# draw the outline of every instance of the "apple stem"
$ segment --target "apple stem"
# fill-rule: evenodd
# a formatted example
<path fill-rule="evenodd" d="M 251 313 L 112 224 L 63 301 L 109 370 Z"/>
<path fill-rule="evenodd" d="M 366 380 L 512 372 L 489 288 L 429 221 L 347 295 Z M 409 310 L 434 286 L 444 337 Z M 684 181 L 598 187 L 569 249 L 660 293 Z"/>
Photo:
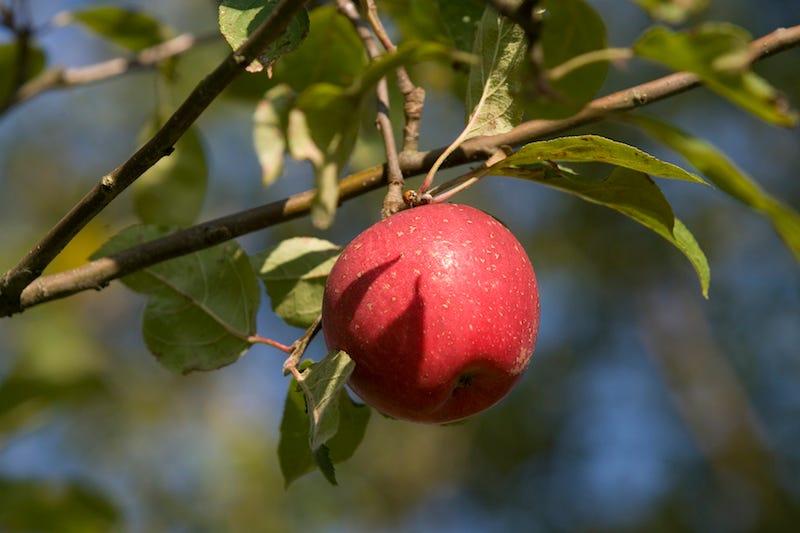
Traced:
<path fill-rule="evenodd" d="M 430 203 L 442 203 L 452 198 L 455 194 L 472 186 L 485 176 L 489 175 L 490 167 L 506 158 L 511 152 L 511 147 L 501 147 L 488 159 L 480 166 L 463 175 L 431 189 L 426 195 L 433 195 L 440 190 L 445 191 L 440 194 L 431 198 Z"/>

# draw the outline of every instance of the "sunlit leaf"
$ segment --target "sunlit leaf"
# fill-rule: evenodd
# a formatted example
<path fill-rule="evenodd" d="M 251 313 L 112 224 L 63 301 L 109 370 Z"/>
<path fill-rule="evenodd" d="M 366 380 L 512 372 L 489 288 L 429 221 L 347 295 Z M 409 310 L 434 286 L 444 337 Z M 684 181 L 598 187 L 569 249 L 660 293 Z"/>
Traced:
<path fill-rule="evenodd" d="M 306 237 L 298 237 L 285 240 L 272 249 L 252 257 L 255 269 L 265 286 L 272 303 L 273 310 L 288 324 L 305 328 L 309 327 L 321 312 L 322 297 L 327 277 L 340 251 L 337 245 L 321 239 Z"/>
<path fill-rule="evenodd" d="M 655 27 L 646 32 L 633 47 L 638 55 L 660 62 L 675 70 L 686 71 L 696 74 L 708 88 L 764 120 L 781 126 L 791 126 L 797 124 L 797 113 L 791 109 L 783 96 L 765 80 L 749 69 L 750 55 L 748 45 L 752 38 L 743 28 L 725 23 L 708 23 L 684 32 L 673 32 L 663 27 Z"/>
<path fill-rule="evenodd" d="M 503 161 L 492 167 L 493 170 L 530 165 L 537 165 L 543 162 L 588 162 L 605 163 L 642 172 L 664 178 L 683 180 L 702 184 L 706 182 L 697 175 L 690 173 L 675 165 L 660 160 L 632 146 L 600 136 L 592 135 L 567 136 L 549 140 L 529 143 Z"/>
<path fill-rule="evenodd" d="M 288 126 L 288 114 L 295 97 L 294 93 L 288 85 L 282 84 L 271 88 L 258 103 L 253 118 L 254 122 L 253 137 L 255 149 L 262 169 L 262 182 L 264 186 L 268 186 L 281 176 L 283 168 L 284 153 L 286 149 L 286 130 Z"/>
<path fill-rule="evenodd" d="M 164 366 L 173 371 L 185 373 L 197 370 L 212 370 L 235 362 L 251 346 L 247 337 L 255 333 L 255 319 L 259 301 L 259 291 L 257 279 L 247 256 L 234 241 L 157 264 L 125 277 L 121 280 L 131 288 L 148 296 L 143 319 L 143 335 L 148 348 Z M 133 226 L 119 233 L 93 255 L 95 259 L 162 236 L 165 230 L 149 226 Z"/>
<path fill-rule="evenodd" d="M 489 173 L 531 180 L 572 194 L 592 203 L 605 206 L 625 215 L 660 235 L 671 243 L 683 253 L 693 266 L 699 278 L 703 295 L 707 297 L 710 280 L 710 272 L 707 259 L 689 230 L 674 216 L 671 206 L 657 185 L 645 173 L 622 167 L 616 168 L 609 176 L 602 180 L 590 179 L 566 173 L 543 172 L 540 164 L 528 164 L 525 158 L 518 162 L 514 155 L 492 167 Z"/>
<path fill-rule="evenodd" d="M 132 187 L 134 208 L 141 223 L 168 226 L 188 226 L 197 220 L 204 202 L 207 188 L 208 172 L 204 148 L 196 129 L 192 126 L 175 144 L 173 153 L 164 157 L 135 181 Z M 149 139 L 157 130 L 158 123 L 150 122 L 143 130 L 142 139 Z"/>
<path fill-rule="evenodd" d="M 171 31 L 159 21 L 150 15 L 141 11 L 108 5 L 97 5 L 67 15 L 67 21 L 76 21 L 94 33 L 111 42 L 133 51 L 139 51 L 160 43 L 170 37 Z"/>
<path fill-rule="evenodd" d="M 602 19 L 590 5 L 582 0 L 545 0 L 540 5 L 546 10 L 540 38 L 544 69 L 552 69 L 577 56 L 607 47 L 605 26 Z M 557 80 L 549 82 L 553 94 L 542 94 L 530 73 L 522 78 L 523 82 L 516 93 L 524 101 L 526 113 L 533 118 L 545 118 L 552 119 L 570 116 L 578 111 L 597 94 L 604 82 L 608 69 L 607 62 L 594 62 L 572 71 Z"/>
<path fill-rule="evenodd" d="M 83 483 L 73 482 L 61 482 L 49 480 L 19 479 L 5 477 L 0 479 L 0 529 L 9 532 L 20 532 L 24 531 L 78 533 L 109 531 L 116 530 L 122 517 L 117 505 L 99 490 Z"/>
<path fill-rule="evenodd" d="M 359 122 L 352 119 L 359 116 L 362 102 L 360 98 L 352 96 L 338 86 L 320 83 L 310 86 L 297 98 L 296 107 L 290 111 L 287 135 L 290 152 L 297 160 L 309 160 L 315 168 L 315 193 L 311 210 L 311 218 L 314 225 L 320 228 L 327 228 L 332 223 L 338 202 L 338 180 L 341 170 L 349 158 L 357 137 Z"/>
<path fill-rule="evenodd" d="M 627 118 L 679 153 L 715 185 L 734 198 L 759 211 L 770 219 L 775 229 L 794 255 L 800 263 L 800 215 L 791 208 L 762 189 L 760 185 L 711 144 L 704 140 L 693 136 L 675 127 L 650 117 L 636 115 Z"/>
<path fill-rule="evenodd" d="M 342 369 L 346 370 L 350 365 L 349 358 L 342 358 L 336 351 L 326 358 L 327 363 L 316 370 L 317 374 L 312 380 L 319 380 L 323 388 L 336 389 L 334 403 L 328 402 L 328 409 L 337 408 L 336 412 L 330 411 L 331 421 L 336 421 L 336 427 L 327 429 L 326 434 L 334 433 L 314 451 L 312 451 L 313 422 L 308 413 L 314 410 L 308 402 L 299 383 L 293 378 L 288 391 L 281 424 L 281 436 L 278 448 L 279 460 L 286 487 L 298 478 L 320 466 L 320 460 L 329 481 L 335 482 L 332 465 L 350 458 L 360 444 L 365 432 L 371 411 L 368 407 L 354 403 L 343 388 L 343 384 L 349 372 L 342 373 Z M 305 362 L 299 367 L 303 374 L 319 366 Z M 323 384 L 325 380 L 331 381 L 327 385 Z"/>
<path fill-rule="evenodd" d="M 652 18 L 674 24 L 679 24 L 685 21 L 690 17 L 706 10 L 710 4 L 710 0 L 633 0 L 640 6 L 648 12 Z"/>
<path fill-rule="evenodd" d="M 527 43 L 523 30 L 516 24 L 487 7 L 480 21 L 476 35 L 473 52 L 480 60 L 471 66 L 466 96 L 466 108 L 470 114 L 468 121 L 469 137 L 480 135 L 493 135 L 506 132 L 518 124 L 522 117 L 522 107 L 511 91 L 513 77 L 518 74 L 519 65 L 526 59 Z"/>
<path fill-rule="evenodd" d="M 30 46 L 27 50 L 25 74 L 19 80 L 15 80 L 19 58 L 19 52 L 18 45 L 14 42 L 10 43 L 0 44 L 0 70 L 3 74 L 0 77 L 0 105 L 7 100 L 15 89 L 15 82 L 25 82 L 37 75 L 43 70 L 46 62 L 46 58 L 43 50 L 36 46 Z"/>
<path fill-rule="evenodd" d="M 220 31 L 234 51 L 238 49 L 250 36 L 270 15 L 280 3 L 280 0 L 222 0 L 218 11 Z M 284 33 L 280 38 L 273 42 L 259 55 L 258 59 L 248 66 L 247 71 L 258 72 L 265 68 L 269 69 L 274 62 L 285 54 L 295 49 L 305 37 L 308 32 L 309 26 L 308 14 L 304 8 L 296 17 L 292 19 Z"/>

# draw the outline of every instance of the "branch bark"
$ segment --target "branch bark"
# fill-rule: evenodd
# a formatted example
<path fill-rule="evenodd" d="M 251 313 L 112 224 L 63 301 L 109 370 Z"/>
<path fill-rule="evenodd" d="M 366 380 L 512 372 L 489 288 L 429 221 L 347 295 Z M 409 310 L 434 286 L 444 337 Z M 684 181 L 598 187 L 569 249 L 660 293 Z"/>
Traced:
<path fill-rule="evenodd" d="M 209 247 L 242 235 L 309 214 L 314 191 L 310 190 L 282 200 L 197 225 L 156 240 L 92 262 L 72 270 L 40 278 L 22 290 L 17 307 L 0 307 L 0 316 L 7 316 L 13 313 L 51 300 L 58 299 L 89 289 L 101 289 L 113 280 L 157 263 Z M 517 145 L 569 130 L 578 126 L 599 121 L 611 115 L 632 110 L 668 97 L 674 96 L 700 85 L 698 78 L 690 73 L 676 73 L 596 99 L 576 115 L 562 120 L 530 120 L 501 135 L 475 138 L 467 141 L 444 162 L 447 167 L 475 161 L 483 161 L 503 145 Z M 752 61 L 760 60 L 800 44 L 800 25 L 789 28 L 781 28 L 751 43 Z M 340 201 L 344 202 L 385 185 L 384 166 L 379 165 L 344 178 L 340 183 Z M 445 148 L 440 148 L 432 151 L 400 154 L 400 165 L 406 177 L 425 173 Z"/>
<path fill-rule="evenodd" d="M 23 310 L 20 298 L 23 289 L 40 276 L 43 270 L 83 227 L 106 207 L 112 200 L 163 157 L 170 154 L 175 143 L 217 97 L 258 55 L 267 45 L 280 37 L 290 22 L 304 6 L 307 0 L 283 0 L 268 17 L 237 50 L 232 53 L 205 78 L 201 81 L 164 125 L 150 140 L 119 167 L 103 177 L 26 255 L 16 266 L 5 274 L 0 282 L 0 316 L 5 316 Z"/>
<path fill-rule="evenodd" d="M 72 87 L 100 82 L 133 71 L 153 66 L 167 59 L 180 55 L 194 47 L 198 42 L 210 40 L 210 37 L 198 38 L 191 34 L 184 33 L 157 45 L 143 50 L 134 56 L 128 58 L 120 57 L 81 67 L 54 67 L 47 70 L 20 86 L 11 98 L 0 107 L 0 114 L 41 94 L 51 90 Z M 214 40 L 219 40 L 219 34 L 213 36 Z"/>

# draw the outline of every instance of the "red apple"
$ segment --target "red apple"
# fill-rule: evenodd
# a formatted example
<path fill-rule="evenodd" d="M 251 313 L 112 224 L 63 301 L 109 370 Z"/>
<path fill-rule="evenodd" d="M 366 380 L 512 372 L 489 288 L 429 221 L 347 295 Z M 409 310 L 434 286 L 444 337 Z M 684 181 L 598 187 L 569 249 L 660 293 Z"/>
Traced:
<path fill-rule="evenodd" d="M 506 395 L 524 372 L 534 349 L 539 323 L 539 294 L 533 268 L 523 248 L 509 230 L 491 216 L 475 208 L 453 204 L 431 204 L 402 211 L 366 229 L 345 248 L 330 273 L 323 298 L 322 323 L 328 349 L 345 350 L 356 364 L 349 385 L 367 404 L 392 417 L 426 423 L 444 423 L 462 419 L 491 407 Z"/>

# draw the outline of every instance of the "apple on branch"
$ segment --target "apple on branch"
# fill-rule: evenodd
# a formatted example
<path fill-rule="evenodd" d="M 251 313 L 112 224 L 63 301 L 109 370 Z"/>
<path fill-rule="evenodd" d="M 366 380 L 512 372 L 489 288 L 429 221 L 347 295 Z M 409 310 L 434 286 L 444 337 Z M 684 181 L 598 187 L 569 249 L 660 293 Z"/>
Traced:
<path fill-rule="evenodd" d="M 469 206 L 440 203 L 420 206 L 397 213 L 365 230 L 345 248 L 329 276 L 323 299 L 322 324 L 328 349 L 345 350 L 356 363 L 349 385 L 362 400 L 388 416 L 417 422 L 445 423 L 463 419 L 487 409 L 506 396 L 527 367 L 535 346 L 539 323 L 539 295 L 534 271 L 522 246 L 506 227 L 489 215 Z"/>

